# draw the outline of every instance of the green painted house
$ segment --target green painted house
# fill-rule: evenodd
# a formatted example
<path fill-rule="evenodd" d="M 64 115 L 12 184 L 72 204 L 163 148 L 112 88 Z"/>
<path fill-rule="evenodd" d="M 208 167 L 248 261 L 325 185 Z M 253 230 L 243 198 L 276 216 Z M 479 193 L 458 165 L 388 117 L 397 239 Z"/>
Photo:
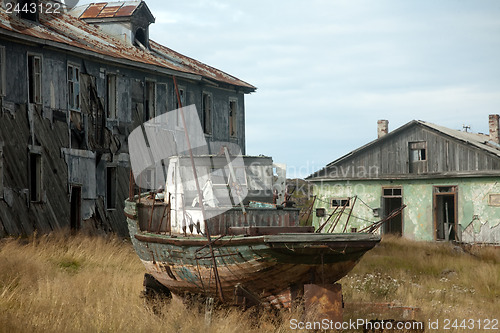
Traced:
<path fill-rule="evenodd" d="M 382 233 L 390 233 L 417 240 L 446 240 L 473 243 L 500 243 L 500 136 L 499 115 L 489 115 L 489 135 L 454 130 L 426 122 L 414 120 L 393 131 L 388 133 L 388 120 L 378 121 L 378 138 L 338 159 L 306 178 L 313 183 L 316 197 L 313 224 L 324 232 L 337 232 L 350 231 L 354 227 L 358 231 L 375 221 L 387 220 L 378 230 Z M 406 207 L 399 213 L 401 206 Z"/>

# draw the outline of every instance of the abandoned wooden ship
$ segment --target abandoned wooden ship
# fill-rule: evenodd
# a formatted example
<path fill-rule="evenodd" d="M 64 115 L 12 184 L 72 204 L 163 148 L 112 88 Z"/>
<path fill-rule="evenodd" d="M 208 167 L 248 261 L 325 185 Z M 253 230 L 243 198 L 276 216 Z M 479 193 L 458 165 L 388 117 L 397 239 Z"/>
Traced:
<path fill-rule="evenodd" d="M 278 307 L 289 307 L 292 300 L 303 291 L 303 286 L 309 284 L 331 285 L 344 276 L 356 265 L 363 255 L 380 241 L 380 237 L 371 233 L 315 233 L 313 226 L 299 226 L 299 209 L 288 207 L 287 201 L 281 205 L 273 204 L 278 198 L 283 197 L 284 173 L 278 169 L 278 176 L 272 171 L 277 169 L 270 157 L 230 156 L 227 150 L 221 155 L 185 157 L 175 156 L 170 159 L 163 199 L 155 192 L 132 196 L 126 202 L 125 212 L 132 241 L 135 249 L 150 275 L 173 294 L 181 296 L 187 293 L 200 294 L 210 297 L 218 297 L 225 302 L 253 304 Z M 197 177 L 203 186 L 201 200 L 198 199 L 196 185 L 193 181 L 191 161 L 196 165 Z"/>
<path fill-rule="evenodd" d="M 258 304 L 269 307 L 289 307 L 295 298 L 304 294 L 305 286 L 318 285 L 329 286 L 344 276 L 356 265 L 363 255 L 380 241 L 380 237 L 371 233 L 315 233 L 313 226 L 299 226 L 299 209 L 289 206 L 286 185 L 286 166 L 273 163 L 272 158 L 263 156 L 243 156 L 238 145 L 225 142 L 207 142 L 195 105 L 183 107 L 175 76 L 175 89 L 180 109 L 165 113 L 146 122 L 132 132 L 128 140 L 132 168 L 129 197 L 126 201 L 124 211 L 133 245 L 154 284 L 159 284 L 170 293 L 181 297 L 187 293 L 203 295 L 210 298 L 218 297 L 221 302 L 247 305 Z M 156 190 L 135 195 L 134 182 L 140 187 Z M 145 277 L 145 287 L 152 281 Z"/>

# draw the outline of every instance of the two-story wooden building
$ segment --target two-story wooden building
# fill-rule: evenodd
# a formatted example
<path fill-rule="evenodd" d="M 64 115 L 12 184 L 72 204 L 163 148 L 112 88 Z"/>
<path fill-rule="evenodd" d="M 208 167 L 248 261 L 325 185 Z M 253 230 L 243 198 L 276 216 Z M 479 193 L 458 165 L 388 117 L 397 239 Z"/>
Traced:
<path fill-rule="evenodd" d="M 196 105 L 207 141 L 224 141 L 238 144 L 245 153 L 245 118 L 244 95 L 256 91 L 255 87 L 224 72 L 178 53 L 149 39 L 150 25 L 156 20 L 144 1 L 130 1 L 92 4 L 59 13 L 46 13 L 48 1 L 18 1 L 22 4 L 35 4 L 39 9 L 35 14 L 6 5 L 17 1 L 4 1 L 0 13 L 0 236 L 29 234 L 34 231 L 45 232 L 66 227 L 77 229 L 100 230 L 126 235 L 127 229 L 122 209 L 129 190 L 130 159 L 128 152 L 127 136 L 136 127 L 151 118 L 179 107 L 173 83 L 175 76 L 182 105 Z"/>
<path fill-rule="evenodd" d="M 313 222 L 317 227 L 326 222 L 327 217 L 335 211 L 335 216 L 330 220 L 338 223 L 335 232 L 342 232 L 349 216 L 348 231 L 352 227 L 358 230 L 373 221 L 384 219 L 401 206 L 406 205 L 401 214 L 389 219 L 381 229 L 382 233 L 393 233 L 417 240 L 454 240 L 466 242 L 500 243 L 500 160 L 499 115 L 491 115 L 489 119 L 490 135 L 454 130 L 422 121 L 412 121 L 392 132 L 388 132 L 388 120 L 378 121 L 378 139 L 332 162 L 307 178 L 314 183 L 314 192 L 317 197 L 315 204 L 318 213 Z M 327 225 L 324 229 L 328 231 L 331 226 Z"/>

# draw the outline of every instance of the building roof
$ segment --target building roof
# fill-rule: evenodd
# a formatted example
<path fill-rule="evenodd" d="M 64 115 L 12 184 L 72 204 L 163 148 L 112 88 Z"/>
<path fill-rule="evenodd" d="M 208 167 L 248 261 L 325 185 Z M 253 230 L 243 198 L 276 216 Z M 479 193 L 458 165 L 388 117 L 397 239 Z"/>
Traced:
<path fill-rule="evenodd" d="M 13 38 L 66 50 L 112 62 L 166 74 L 173 75 L 199 81 L 208 80 L 218 84 L 235 86 L 247 93 L 255 91 L 256 87 L 222 71 L 181 54 L 150 40 L 151 50 L 142 50 L 102 31 L 97 27 L 69 14 L 52 14 L 40 13 L 38 22 L 29 21 L 8 13 L 0 6 L 0 37 Z M 116 10 L 115 15 L 128 15 L 132 10 L 128 4 L 132 2 L 125 2 L 121 9 Z M 101 4 L 89 5 L 87 10 Z M 145 2 L 138 2 L 146 7 Z"/>
<path fill-rule="evenodd" d="M 139 11 L 143 9 L 145 10 L 151 22 L 155 21 L 154 17 L 147 6 L 143 1 L 120 1 L 116 2 L 109 2 L 93 3 L 78 7 L 72 10 L 72 15 L 82 19 L 129 18 Z"/>
<path fill-rule="evenodd" d="M 328 164 L 323 168 L 310 175 L 305 179 L 313 179 L 320 175 L 327 169 L 345 161 L 345 160 L 372 148 L 376 145 L 384 141 L 388 140 L 409 128 L 415 126 L 423 126 L 423 127 L 461 142 L 464 144 L 471 145 L 495 156 L 500 158 L 500 145 L 490 141 L 489 135 L 478 133 L 474 133 L 451 129 L 428 122 L 417 120 L 413 120 L 391 132 L 363 146 L 352 151 Z"/>

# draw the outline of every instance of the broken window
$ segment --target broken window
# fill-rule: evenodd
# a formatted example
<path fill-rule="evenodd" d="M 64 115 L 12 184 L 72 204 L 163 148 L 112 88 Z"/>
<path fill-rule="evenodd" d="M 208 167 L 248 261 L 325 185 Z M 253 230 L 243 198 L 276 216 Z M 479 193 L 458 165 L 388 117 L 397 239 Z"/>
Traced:
<path fill-rule="evenodd" d="M 30 200 L 33 202 L 37 202 L 41 201 L 42 183 L 42 174 L 41 155 L 37 153 L 29 153 L 29 181 L 30 187 L 29 185 Z"/>
<path fill-rule="evenodd" d="M 237 101 L 235 100 L 230 100 L 229 105 L 229 129 L 230 137 L 237 137 Z"/>
<path fill-rule="evenodd" d="M 5 96 L 6 79 L 5 72 L 5 48 L 4 46 L 0 46 L 0 96 Z"/>
<path fill-rule="evenodd" d="M 174 91 L 175 109 L 179 109 L 181 107 L 179 104 L 179 99 L 180 98 L 181 105 L 184 107 L 185 105 L 185 92 L 184 88 L 179 87 L 178 89 L 179 98 L 178 98 L 175 88 Z M 181 121 L 179 112 L 177 112 L 176 125 L 179 126 L 180 126 Z"/>
<path fill-rule="evenodd" d="M 181 103 L 184 108 L 185 104 L 185 89 L 180 87 L 178 88 L 179 94 L 179 98 L 180 96 Z M 175 108 L 177 109 L 181 107 L 179 104 L 178 98 L 175 91 L 174 90 Z"/>
<path fill-rule="evenodd" d="M 146 121 L 156 116 L 156 83 L 152 81 L 146 81 Z"/>
<path fill-rule="evenodd" d="M 409 142 L 409 173 L 423 173 L 427 172 L 427 145 L 425 141 L 419 142 Z"/>
<path fill-rule="evenodd" d="M 142 28 L 138 28 L 135 33 L 135 35 L 134 44 L 139 47 L 139 48 L 144 50 L 148 48 L 147 35 L 144 29 Z"/>
<path fill-rule="evenodd" d="M 79 78 L 80 76 L 79 67 L 72 65 L 68 65 L 67 69 L 68 77 L 68 106 L 70 110 L 74 110 L 79 111 L 80 109 L 80 82 Z"/>
<path fill-rule="evenodd" d="M 106 208 L 109 209 L 115 209 L 116 207 L 116 194 L 117 186 L 116 167 L 107 167 L 106 172 Z"/>
<path fill-rule="evenodd" d="M 426 143 L 424 142 L 410 142 L 410 162 L 423 161 L 427 160 L 426 155 Z"/>
<path fill-rule="evenodd" d="M 203 119 L 203 126 L 205 134 L 211 134 L 212 132 L 212 99 L 211 94 L 207 93 L 203 93 L 202 101 Z"/>
<path fill-rule="evenodd" d="M 41 57 L 36 55 L 28 55 L 28 81 L 29 99 L 29 103 L 37 104 L 41 104 L 41 74 L 42 68 Z"/>
<path fill-rule="evenodd" d="M 117 114 L 116 115 L 117 95 L 117 79 L 116 75 L 112 74 L 108 74 L 106 78 L 107 92 L 107 118 L 116 118 Z"/>
<path fill-rule="evenodd" d="M 332 198 L 330 202 L 331 202 L 331 208 L 340 207 L 344 207 L 349 208 L 350 206 L 350 198 Z"/>

